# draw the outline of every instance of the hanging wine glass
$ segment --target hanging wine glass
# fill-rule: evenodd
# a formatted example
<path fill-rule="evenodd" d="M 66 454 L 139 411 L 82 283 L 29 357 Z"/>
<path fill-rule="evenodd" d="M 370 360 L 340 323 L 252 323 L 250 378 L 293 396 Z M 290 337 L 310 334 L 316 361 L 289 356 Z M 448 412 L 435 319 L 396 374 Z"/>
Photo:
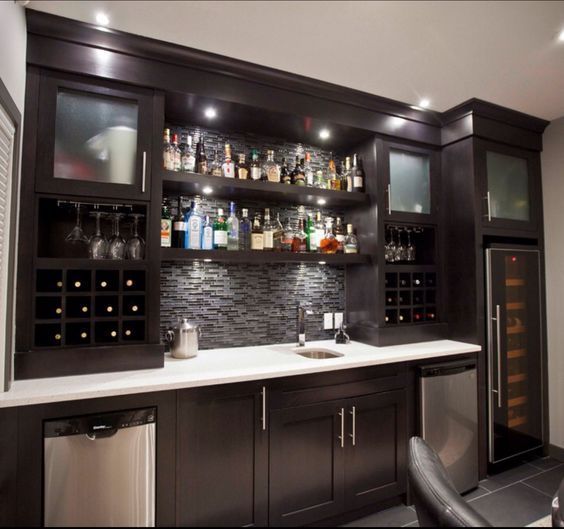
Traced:
<path fill-rule="evenodd" d="M 397 228 L 398 236 L 398 243 L 396 247 L 395 255 L 395 259 L 393 259 L 397 262 L 404 261 L 406 256 L 406 248 L 402 241 L 401 233 L 403 232 L 403 229 L 399 228 Z"/>
<path fill-rule="evenodd" d="M 125 250 L 126 242 L 120 234 L 119 229 L 119 222 L 123 215 L 123 214 L 117 212 L 112 214 L 113 224 L 113 234 L 109 241 L 109 249 L 108 253 L 110 259 L 120 260 L 124 259 L 125 255 Z"/>
<path fill-rule="evenodd" d="M 70 233 L 66 236 L 65 241 L 72 244 L 86 244 L 89 242 L 89 238 L 85 234 L 82 227 L 81 222 L 81 205 L 76 203 L 76 223 Z"/>
<path fill-rule="evenodd" d="M 126 255 L 128 259 L 136 260 L 140 260 L 144 259 L 145 247 L 145 242 L 143 238 L 139 235 L 138 230 L 139 219 L 144 217 L 144 215 L 136 213 L 130 214 L 133 219 L 132 236 L 128 239 L 126 247 Z"/>
<path fill-rule="evenodd" d="M 394 239 L 394 229 L 396 228 L 391 227 L 390 229 L 391 239 L 389 245 L 388 252 L 389 258 L 389 262 L 394 262 L 396 254 L 397 246 Z"/>
<path fill-rule="evenodd" d="M 89 257 L 92 259 L 105 259 L 108 254 L 108 241 L 104 234 L 101 232 L 100 223 L 101 218 L 104 214 L 99 211 L 95 211 L 90 213 L 91 216 L 95 217 L 96 223 L 96 230 L 93 236 L 89 239 Z"/>
<path fill-rule="evenodd" d="M 407 229 L 408 244 L 407 246 L 406 253 L 407 261 L 412 262 L 414 262 L 416 257 L 415 248 L 412 243 L 411 238 L 411 229 Z"/>

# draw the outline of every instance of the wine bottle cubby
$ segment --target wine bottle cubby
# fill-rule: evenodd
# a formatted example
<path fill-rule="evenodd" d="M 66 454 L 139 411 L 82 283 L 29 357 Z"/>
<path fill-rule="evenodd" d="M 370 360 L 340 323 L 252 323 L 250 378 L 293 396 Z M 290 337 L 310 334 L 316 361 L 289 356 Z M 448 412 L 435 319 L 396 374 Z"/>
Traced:
<path fill-rule="evenodd" d="M 87 346 L 111 344 L 142 342 L 146 341 L 146 271 L 142 269 L 62 269 L 39 269 L 36 274 L 35 293 L 34 348 L 45 348 Z"/>

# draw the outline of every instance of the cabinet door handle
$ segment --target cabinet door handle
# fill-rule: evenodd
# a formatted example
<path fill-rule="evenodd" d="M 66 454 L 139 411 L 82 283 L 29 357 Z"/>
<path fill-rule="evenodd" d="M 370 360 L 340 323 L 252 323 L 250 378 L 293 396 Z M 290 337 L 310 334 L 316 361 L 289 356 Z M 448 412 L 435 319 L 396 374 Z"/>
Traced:
<path fill-rule="evenodd" d="M 487 208 L 487 212 L 485 216 L 488 220 L 490 223 L 492 219 L 491 210 L 491 195 L 489 190 L 484 198 L 484 199 L 486 202 Z"/>
<path fill-rule="evenodd" d="M 338 436 L 340 443 L 341 448 L 344 448 L 344 442 L 345 434 L 344 436 L 345 424 L 345 412 L 344 408 L 341 408 L 340 412 L 338 414 L 340 418 L 341 424 L 341 434 L 342 435 Z"/>
<path fill-rule="evenodd" d="M 387 190 L 388 206 L 387 204 L 388 215 L 391 215 L 392 211 L 391 204 L 391 184 L 388 184 L 387 186 Z"/>
<path fill-rule="evenodd" d="M 491 319 L 496 322 L 496 334 L 497 374 L 497 389 L 491 391 L 497 394 L 497 404 L 498 408 L 502 408 L 501 399 L 501 344 L 500 305 L 496 305 L 496 317 Z"/>
<path fill-rule="evenodd" d="M 262 386 L 261 394 L 262 398 L 262 414 L 261 418 L 262 428 L 263 431 L 266 431 L 267 426 L 266 417 L 266 391 L 267 391 L 265 386 Z"/>
<path fill-rule="evenodd" d="M 145 193 L 146 181 L 146 151 L 143 151 L 142 164 L 142 193 Z"/>
<path fill-rule="evenodd" d="M 349 413 L 351 414 L 352 418 L 352 433 L 349 434 L 352 440 L 352 446 L 356 446 L 356 407 L 352 405 L 352 409 Z"/>

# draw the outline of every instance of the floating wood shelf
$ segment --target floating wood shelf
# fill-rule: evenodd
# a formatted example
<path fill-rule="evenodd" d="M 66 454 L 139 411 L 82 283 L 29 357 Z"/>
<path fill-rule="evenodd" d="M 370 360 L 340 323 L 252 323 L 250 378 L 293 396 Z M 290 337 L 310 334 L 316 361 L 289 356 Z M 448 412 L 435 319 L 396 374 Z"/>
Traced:
<path fill-rule="evenodd" d="M 331 207 L 352 207 L 368 203 L 368 196 L 364 193 L 329 190 L 278 183 L 209 176 L 196 173 L 167 171 L 162 169 L 163 194 L 178 194 L 207 196 L 232 200 L 258 200 L 276 203 Z M 212 193 L 204 193 L 204 188 L 212 189 Z"/>
<path fill-rule="evenodd" d="M 525 285 L 525 280 L 523 279 L 506 279 L 505 285 L 510 287 L 523 286 Z"/>
<path fill-rule="evenodd" d="M 238 251 L 216 250 L 194 250 L 174 248 L 161 248 L 161 261 L 204 261 L 260 264 L 261 263 L 324 263 L 328 265 L 341 265 L 367 263 L 370 261 L 370 256 L 361 254 L 330 254 L 308 253 L 277 252 L 265 251 Z"/>

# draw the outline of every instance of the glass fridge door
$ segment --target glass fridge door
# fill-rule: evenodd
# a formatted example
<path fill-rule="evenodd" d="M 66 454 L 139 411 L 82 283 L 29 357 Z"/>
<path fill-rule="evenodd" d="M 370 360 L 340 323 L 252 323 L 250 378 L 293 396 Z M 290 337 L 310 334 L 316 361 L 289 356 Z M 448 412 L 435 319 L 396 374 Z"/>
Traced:
<path fill-rule="evenodd" d="M 536 448 L 542 445 L 543 423 L 541 354 L 540 275 L 539 250 L 511 250 L 490 248 L 486 252 L 488 295 L 489 429 L 489 461 L 495 463 Z"/>

